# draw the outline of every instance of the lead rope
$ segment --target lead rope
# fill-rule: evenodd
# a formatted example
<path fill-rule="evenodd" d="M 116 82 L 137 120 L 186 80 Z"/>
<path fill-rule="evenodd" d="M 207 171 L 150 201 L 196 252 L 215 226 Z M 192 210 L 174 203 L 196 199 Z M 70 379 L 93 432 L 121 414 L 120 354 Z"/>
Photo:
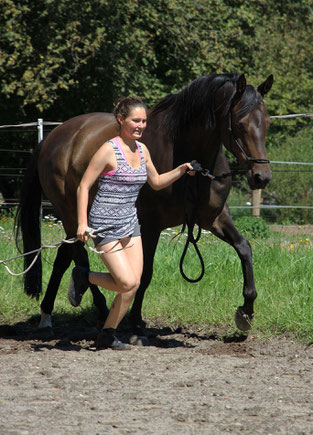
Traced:
<path fill-rule="evenodd" d="M 191 162 L 192 170 L 196 171 L 195 178 L 196 185 L 194 189 L 190 189 L 190 182 L 194 181 L 185 175 L 184 186 L 185 217 L 185 222 L 184 222 L 181 230 L 181 234 L 184 232 L 187 226 L 187 239 L 179 264 L 181 274 L 185 280 L 191 283 L 199 282 L 204 277 L 205 269 L 204 261 L 197 244 L 201 236 L 201 230 L 199 214 L 200 200 L 201 200 L 200 195 L 199 179 L 200 175 L 207 176 L 212 180 L 216 177 L 211 174 L 209 170 L 203 169 L 199 163 L 195 160 Z M 189 278 L 184 271 L 183 265 L 189 244 L 192 244 L 195 250 L 199 260 L 201 268 L 200 275 L 196 278 Z M 186 205 L 188 200 L 192 203 L 192 209 L 191 218 L 189 219 Z M 194 235 L 194 229 L 196 224 L 198 227 L 198 231 L 196 237 Z"/>
<path fill-rule="evenodd" d="M 4 260 L 0 260 L 0 264 L 3 264 L 6 269 L 10 275 L 15 276 L 21 276 L 27 273 L 33 266 L 37 260 L 41 252 L 45 249 L 51 249 L 59 247 L 61 244 L 65 243 L 70 244 L 75 243 L 78 241 L 77 237 L 69 239 L 64 239 L 52 245 L 44 245 L 39 248 L 17 256 Z M 35 253 L 36 254 L 32 262 L 27 269 L 20 273 L 15 273 L 10 270 L 6 263 L 8 262 Z M 95 230 L 88 227 L 86 230 L 91 238 L 95 238 L 98 233 L 106 231 L 113 228 L 112 227 L 105 229 L 99 229 Z M 105 251 L 98 251 L 94 248 L 88 245 L 88 242 L 85 242 L 89 249 L 97 254 L 101 255 Z"/>

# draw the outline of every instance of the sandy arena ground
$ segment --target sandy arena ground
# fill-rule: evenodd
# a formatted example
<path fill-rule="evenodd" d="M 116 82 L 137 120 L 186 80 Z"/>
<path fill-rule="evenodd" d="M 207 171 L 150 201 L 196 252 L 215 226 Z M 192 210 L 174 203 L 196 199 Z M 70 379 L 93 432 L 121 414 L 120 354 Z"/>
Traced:
<path fill-rule="evenodd" d="M 131 350 L 122 352 L 109 350 L 96 351 L 93 344 L 98 330 L 87 325 L 70 325 L 65 328 L 56 327 L 54 336 L 39 334 L 34 326 L 26 325 L 0 326 L 0 407 L 0 434 L 193 434 L 313 434 L 313 344 L 305 345 L 294 342 L 286 337 L 260 340 L 252 334 L 248 338 L 235 334 L 231 339 L 219 331 L 191 328 L 170 328 L 163 325 L 149 322 L 150 347 L 132 346 Z"/>

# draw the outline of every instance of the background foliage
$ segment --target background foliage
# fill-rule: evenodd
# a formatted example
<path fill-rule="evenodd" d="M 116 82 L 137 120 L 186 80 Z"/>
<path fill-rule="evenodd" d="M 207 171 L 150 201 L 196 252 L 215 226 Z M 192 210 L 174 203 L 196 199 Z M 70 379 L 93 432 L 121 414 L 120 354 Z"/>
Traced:
<path fill-rule="evenodd" d="M 193 79 L 212 72 L 225 73 L 237 71 L 245 73 L 250 84 L 258 85 L 272 72 L 275 79 L 274 87 L 265 100 L 270 114 L 278 114 L 308 112 L 313 102 L 313 53 L 311 45 L 313 38 L 313 0 L 287 0 L 283 2 L 274 0 L 170 0 L 90 0 L 83 1 L 49 0 L 0 0 L 0 124 L 11 124 L 35 120 L 40 117 L 46 120 L 62 121 L 82 113 L 97 111 L 111 111 L 115 100 L 122 95 L 133 94 L 143 96 L 150 107 L 167 94 L 179 90 Z M 294 135 L 312 121 L 302 119 L 288 129 L 279 131 L 275 125 L 269 131 L 268 147 L 274 147 L 283 142 L 287 136 Z M 11 136 L 6 140 L 11 149 L 30 149 L 33 145 L 28 136 L 15 138 Z M 6 156 L 2 160 L 2 167 L 12 167 Z M 20 155 L 15 155 L 16 159 L 24 166 Z"/>
<path fill-rule="evenodd" d="M 213 72 L 227 73 L 237 70 L 247 74 L 251 82 L 259 83 L 271 73 L 275 75 L 275 85 L 268 102 L 269 107 L 276 112 L 306 109 L 312 105 L 313 95 L 312 85 L 313 55 L 311 48 L 313 29 L 312 0 L 302 0 L 278 2 L 273 0 L 183 0 L 94 0 L 90 1 L 42 0 L 35 2 L 28 0 L 1 0 L 0 31 L 1 62 L 0 67 L 3 116 L 9 121 L 20 120 L 22 116 L 35 118 L 39 113 L 63 119 L 84 112 L 95 110 L 111 110 L 113 101 L 122 94 L 134 93 L 144 96 L 150 105 L 166 94 L 177 90 L 196 77 Z"/>
<path fill-rule="evenodd" d="M 273 203 L 298 206 L 304 206 L 313 207 L 313 173 L 312 166 L 292 165 L 288 167 L 285 165 L 275 165 L 276 170 L 273 174 L 273 178 L 267 188 L 265 196 Z M 293 137 L 289 137 L 279 145 L 271 149 L 269 155 L 270 159 L 274 161 L 280 161 L 282 155 L 286 161 L 293 162 L 304 162 L 313 163 L 313 148 L 312 144 L 313 128 L 313 124 L 301 130 Z M 311 223 L 312 210 L 304 209 L 279 209 L 276 216 L 277 223 L 284 222 L 297 222 L 298 224 Z"/>

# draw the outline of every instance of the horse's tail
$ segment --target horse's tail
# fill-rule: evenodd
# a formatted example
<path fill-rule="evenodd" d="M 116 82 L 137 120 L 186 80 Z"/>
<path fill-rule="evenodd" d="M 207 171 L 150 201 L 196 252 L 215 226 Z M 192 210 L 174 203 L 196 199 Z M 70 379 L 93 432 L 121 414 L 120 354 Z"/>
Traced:
<path fill-rule="evenodd" d="M 40 248 L 41 244 L 41 207 L 42 189 L 40 183 L 38 169 L 38 158 L 42 142 L 34 150 L 30 161 L 26 170 L 21 188 L 20 202 L 15 217 L 15 239 L 16 245 L 20 252 L 26 253 Z M 38 259 L 31 268 L 24 276 L 24 289 L 27 295 L 38 299 L 42 289 L 42 269 L 41 256 L 39 255 Z M 24 256 L 24 265 L 25 269 L 30 266 L 35 257 L 36 253 Z M 21 242 L 22 238 L 22 245 L 20 248 Z"/>

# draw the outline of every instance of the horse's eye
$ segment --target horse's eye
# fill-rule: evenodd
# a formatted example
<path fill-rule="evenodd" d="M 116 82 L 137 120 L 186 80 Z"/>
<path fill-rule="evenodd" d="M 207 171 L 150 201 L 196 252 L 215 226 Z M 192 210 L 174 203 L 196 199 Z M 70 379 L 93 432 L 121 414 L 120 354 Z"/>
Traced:
<path fill-rule="evenodd" d="M 238 123 L 236 126 L 241 133 L 244 133 L 246 131 L 247 127 L 248 126 L 244 123 Z"/>

